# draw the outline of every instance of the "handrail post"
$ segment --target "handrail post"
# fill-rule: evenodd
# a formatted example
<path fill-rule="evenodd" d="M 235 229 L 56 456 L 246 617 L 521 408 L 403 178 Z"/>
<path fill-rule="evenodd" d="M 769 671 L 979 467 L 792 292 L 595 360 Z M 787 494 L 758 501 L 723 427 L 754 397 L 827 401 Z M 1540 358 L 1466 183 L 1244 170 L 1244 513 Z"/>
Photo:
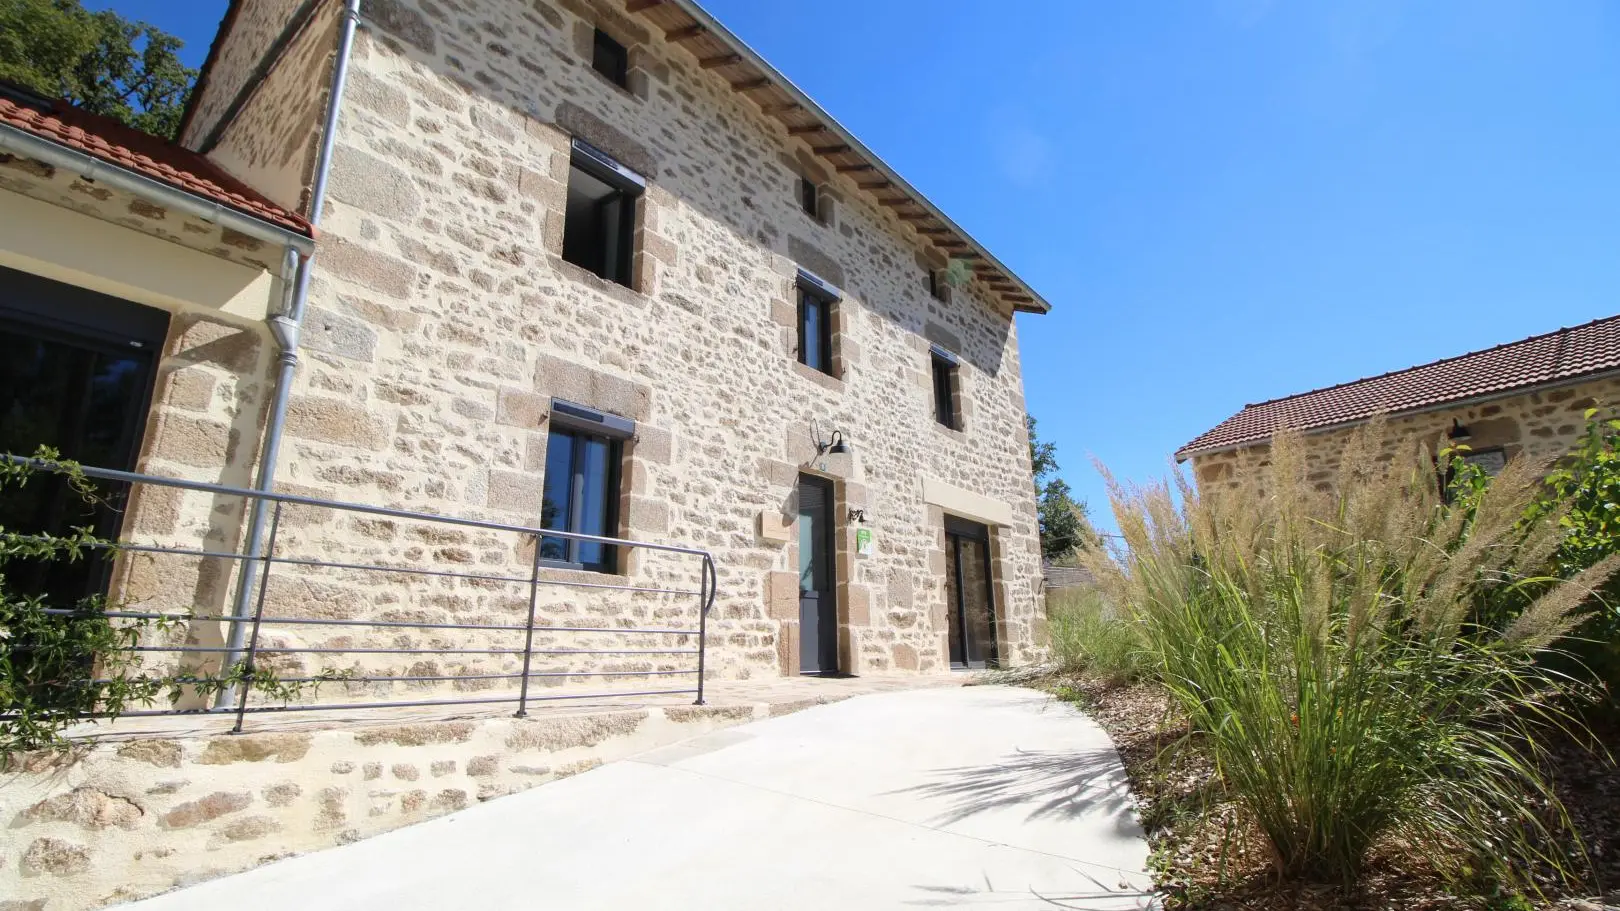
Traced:
<path fill-rule="evenodd" d="M 704 698 L 706 643 L 706 626 L 710 599 L 710 575 L 712 571 L 712 557 L 705 552 L 701 569 L 701 577 L 699 593 L 699 607 L 700 611 L 697 678 L 697 691 L 695 705 L 701 706 L 706 704 Z"/>
<path fill-rule="evenodd" d="M 243 678 L 239 685 L 238 700 L 235 723 L 231 733 L 242 734 L 246 706 L 252 687 L 252 679 L 255 669 L 257 649 L 268 586 L 268 578 L 271 570 L 283 504 L 277 501 L 272 512 L 270 528 L 265 554 L 262 559 L 262 570 L 250 636 L 243 666 Z"/>
<path fill-rule="evenodd" d="M 513 717 L 527 717 L 526 703 L 529 686 L 532 655 L 532 644 L 537 606 L 538 580 L 541 560 L 542 536 L 537 533 L 534 537 L 534 552 L 531 567 L 529 603 L 526 625 L 522 676 L 520 684 L 520 693 L 519 708 Z"/>

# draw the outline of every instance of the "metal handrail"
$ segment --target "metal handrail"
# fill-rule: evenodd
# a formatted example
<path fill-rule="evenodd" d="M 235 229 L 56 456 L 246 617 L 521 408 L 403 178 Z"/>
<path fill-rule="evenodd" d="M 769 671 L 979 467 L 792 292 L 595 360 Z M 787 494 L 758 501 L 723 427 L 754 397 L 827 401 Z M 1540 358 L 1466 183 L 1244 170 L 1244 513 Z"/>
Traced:
<path fill-rule="evenodd" d="M 252 614 L 202 614 L 113 609 L 96 612 L 109 619 L 222 622 L 235 628 L 248 624 L 245 646 L 130 645 L 123 652 L 240 655 L 250 676 L 261 656 L 308 654 L 399 655 L 494 655 L 522 657 L 522 673 L 450 675 L 419 674 L 327 678 L 303 676 L 277 678 L 283 683 L 328 682 L 352 684 L 437 683 L 478 680 L 518 680 L 519 692 L 514 696 L 338 703 L 249 705 L 252 687 L 239 686 L 234 705 L 220 704 L 204 709 L 158 709 L 121 712 L 121 716 L 235 715 L 234 733 L 241 733 L 247 714 L 462 705 L 517 704 L 516 717 L 523 717 L 533 702 L 690 694 L 702 706 L 706 676 L 707 620 L 717 596 L 718 572 L 711 553 L 696 548 L 457 517 L 86 466 L 69 466 L 44 460 L 0 453 L 0 460 L 54 473 L 77 471 L 90 478 L 132 485 L 142 484 L 259 501 L 272 507 L 268 536 L 263 554 L 152 544 L 102 542 L 92 545 L 113 551 L 237 561 L 256 569 L 256 594 Z M 529 591 L 526 622 L 513 624 L 433 622 L 269 615 L 264 608 L 271 570 L 278 566 L 312 567 L 526 585 Z M 283 509 L 290 505 L 515 534 L 534 539 L 528 575 L 503 575 L 294 557 L 275 553 Z M 610 584 L 544 577 L 542 539 L 556 538 L 700 558 L 698 588 Z M 698 598 L 697 628 L 551 625 L 539 622 L 539 590 L 544 586 Z M 259 635 L 265 625 L 340 626 L 381 629 L 522 633 L 522 648 L 425 648 L 391 647 L 300 647 L 261 644 Z M 551 678 L 674 677 L 696 675 L 695 688 L 530 695 L 530 679 Z M 596 648 L 583 641 L 578 648 L 535 647 L 535 633 L 697 637 L 696 643 L 678 648 Z M 641 655 L 696 656 L 696 668 L 534 668 L 534 658 L 572 656 Z M 45 613 L 58 616 L 83 615 L 82 609 L 46 608 Z M 106 717 L 93 712 L 82 717 Z"/>

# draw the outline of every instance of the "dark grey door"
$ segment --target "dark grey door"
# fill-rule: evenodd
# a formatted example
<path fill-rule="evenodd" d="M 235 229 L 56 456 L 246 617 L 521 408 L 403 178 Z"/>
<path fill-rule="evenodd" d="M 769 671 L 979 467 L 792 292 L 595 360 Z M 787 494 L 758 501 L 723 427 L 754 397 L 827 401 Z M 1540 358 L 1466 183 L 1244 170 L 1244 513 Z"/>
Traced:
<path fill-rule="evenodd" d="M 997 649 L 995 635 L 995 616 L 989 548 L 989 532 L 987 526 L 946 516 L 946 579 L 949 644 L 952 665 L 959 668 L 978 668 L 997 666 Z"/>
<path fill-rule="evenodd" d="M 798 518 L 799 534 L 801 674 L 835 673 L 838 669 L 836 596 L 833 563 L 832 485 L 828 480 L 801 474 L 798 486 Z"/>

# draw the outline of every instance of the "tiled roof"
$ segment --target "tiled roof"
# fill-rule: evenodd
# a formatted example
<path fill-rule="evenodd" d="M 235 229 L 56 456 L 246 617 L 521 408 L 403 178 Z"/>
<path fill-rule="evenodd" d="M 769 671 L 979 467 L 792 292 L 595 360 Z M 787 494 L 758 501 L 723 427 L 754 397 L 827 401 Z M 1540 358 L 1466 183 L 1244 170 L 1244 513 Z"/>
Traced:
<path fill-rule="evenodd" d="M 306 219 L 281 207 L 229 175 L 202 156 L 169 141 L 142 132 L 104 116 L 89 113 L 61 102 L 53 102 L 49 107 L 32 105 L 8 96 L 0 93 L 0 123 L 86 154 L 135 173 L 306 236 L 313 236 L 312 228 Z"/>
<path fill-rule="evenodd" d="M 1360 380 L 1251 405 L 1185 445 L 1175 454 L 1178 460 L 1206 451 L 1228 448 L 1264 440 L 1285 427 L 1303 431 L 1363 420 L 1379 413 L 1394 414 L 1439 406 L 1576 379 L 1620 368 L 1620 315 L 1470 353 Z"/>
<path fill-rule="evenodd" d="M 1097 583 L 1095 577 L 1088 568 L 1077 566 L 1060 566 L 1050 563 L 1043 563 L 1042 569 L 1045 586 L 1049 589 L 1062 589 L 1093 586 Z"/>

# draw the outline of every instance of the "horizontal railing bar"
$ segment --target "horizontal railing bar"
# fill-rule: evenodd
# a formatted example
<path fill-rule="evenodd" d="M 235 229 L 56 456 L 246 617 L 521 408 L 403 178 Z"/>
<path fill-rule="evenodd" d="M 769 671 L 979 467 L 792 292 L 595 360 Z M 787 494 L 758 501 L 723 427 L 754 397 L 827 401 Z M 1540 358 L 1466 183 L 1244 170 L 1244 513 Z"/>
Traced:
<path fill-rule="evenodd" d="M 426 682 L 448 682 L 466 680 L 520 679 L 523 674 L 483 674 L 477 675 L 416 676 L 348 677 L 276 677 L 276 683 L 325 683 L 340 684 L 363 683 Z M 682 670 L 598 671 L 558 671 L 530 672 L 529 677 L 650 676 L 666 676 L 698 673 L 696 669 Z M 182 685 L 210 682 L 210 678 L 196 677 L 176 677 L 169 682 Z M 87 683 L 101 685 L 118 682 L 115 678 L 96 678 Z"/>
<path fill-rule="evenodd" d="M 347 620 L 324 618 L 267 617 L 259 621 L 265 624 L 361 626 L 392 628 L 412 628 L 478 630 L 499 630 L 520 631 L 528 628 L 521 625 L 446 624 L 398 621 Z M 218 615 L 195 615 L 118 611 L 94 612 L 108 618 L 195 620 L 233 622 L 253 622 L 253 618 L 241 618 Z M 697 635 L 699 631 L 661 628 L 541 627 L 536 626 L 534 631 L 625 633 L 671 635 Z M 49 615 L 70 616 L 82 615 L 81 612 L 63 608 L 47 608 L 41 612 Z M 270 650 L 265 646 L 259 650 Z"/>
<path fill-rule="evenodd" d="M 275 564 L 279 564 L 342 569 L 382 573 L 401 573 L 421 576 L 530 584 L 533 580 L 527 577 L 434 570 L 376 564 L 362 564 L 287 557 L 266 556 L 258 559 Z M 190 548 L 95 541 L 85 543 L 86 547 L 145 553 L 238 560 L 254 559 L 248 555 L 231 552 L 202 550 Z M 549 586 L 689 596 L 701 594 L 698 590 L 675 589 L 640 586 L 627 586 L 540 578 L 537 584 Z M 47 539 L 36 536 L 16 536 L 18 541 L 42 541 Z"/>
<path fill-rule="evenodd" d="M 522 649 L 446 649 L 424 648 L 345 648 L 317 647 L 313 648 L 261 647 L 257 652 L 265 654 L 469 654 L 496 655 L 522 655 Z M 695 649 L 536 649 L 531 653 L 557 655 L 580 654 L 598 655 L 609 654 L 642 655 L 665 654 L 698 654 Z M 226 647 L 160 646 L 131 646 L 113 650 L 133 652 L 183 652 L 218 653 L 234 651 Z"/>
<path fill-rule="evenodd" d="M 381 708 L 423 707 L 515 703 L 520 699 L 516 696 L 459 700 L 397 701 L 391 702 L 293 705 L 279 706 L 249 706 L 242 710 L 248 713 L 265 713 L 362 710 Z M 528 702 L 552 701 L 666 695 L 685 695 L 696 693 L 694 689 L 611 692 L 540 696 L 529 695 Z M 240 709 L 232 708 L 211 708 L 192 710 L 135 710 L 117 713 L 119 718 L 172 716 L 235 715 Z M 79 713 L 76 718 L 99 718 L 112 717 L 107 713 Z M 0 714 L 0 721 L 13 720 L 20 716 Z"/>
<path fill-rule="evenodd" d="M 556 538 L 702 556 L 708 553 L 698 549 L 501 523 L 453 517 L 368 505 L 256 490 L 81 465 L 78 470 L 88 477 L 131 483 L 141 483 L 218 494 L 411 520 L 425 521 Z M 51 462 L 10 454 L 0 453 L 0 460 L 32 466 L 37 469 L 61 473 Z"/>

